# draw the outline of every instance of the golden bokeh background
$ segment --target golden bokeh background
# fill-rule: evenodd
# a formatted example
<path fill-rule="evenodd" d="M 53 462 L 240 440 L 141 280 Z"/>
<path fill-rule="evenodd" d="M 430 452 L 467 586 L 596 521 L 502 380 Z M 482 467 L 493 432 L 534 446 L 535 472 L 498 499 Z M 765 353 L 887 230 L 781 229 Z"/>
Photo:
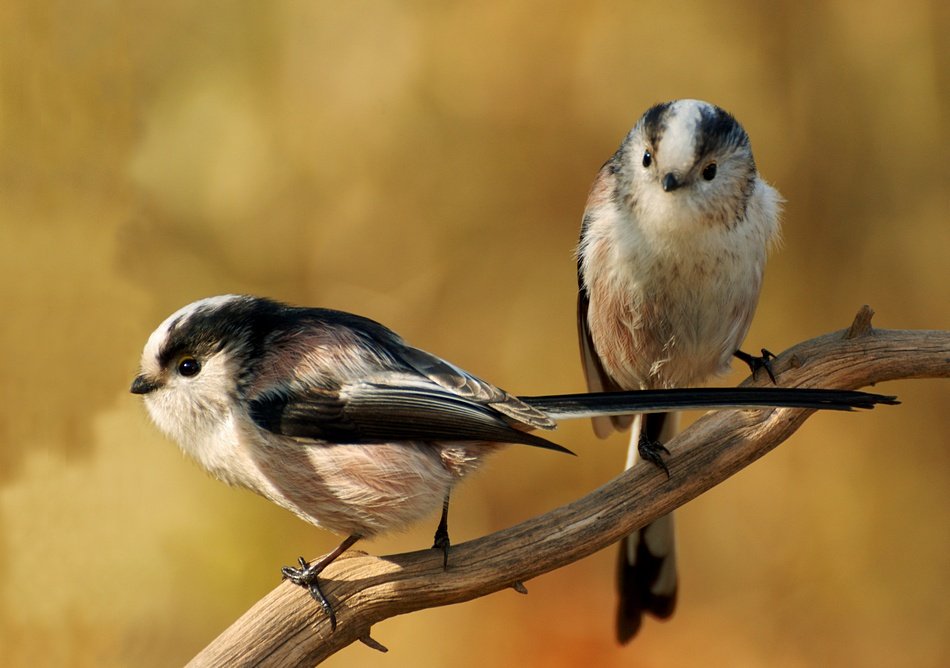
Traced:
<path fill-rule="evenodd" d="M 338 539 L 245 492 L 228 489 L 204 475 L 157 432 L 129 388 L 146 335 L 172 310 L 203 295 L 240 291 L 349 310 L 383 321 L 413 342 L 517 393 L 578 392 L 583 386 L 575 343 L 573 250 L 588 186 L 599 167 L 647 105 L 676 97 L 706 98 L 734 112 L 750 133 L 761 172 L 787 197 L 783 247 L 771 258 L 762 299 L 746 348 L 782 348 L 847 325 L 862 303 L 874 307 L 877 327 L 950 329 L 950 213 L 948 4 L 934 0 L 890 2 L 478 2 L 85 2 L 7 0 L 0 10 L 0 296 L 0 659 L 5 666 L 164 666 L 182 664 L 280 580 L 278 566 L 328 551 Z M 950 391 L 945 380 L 885 383 L 904 403 L 865 414 L 815 415 L 789 443 L 680 511 L 682 589 L 679 611 L 669 623 L 648 622 L 635 644 L 622 650 L 613 644 L 613 549 L 528 583 L 529 597 L 511 592 L 389 620 L 374 629 L 388 656 L 354 644 L 326 663 L 332 666 L 950 666 Z M 624 438 L 598 442 L 587 424 L 568 424 L 558 433 L 579 459 L 514 447 L 497 456 L 454 498 L 453 537 L 458 542 L 498 530 L 582 495 L 615 475 L 624 458 Z M 361 546 L 377 555 L 428 547 L 437 517 L 431 523 Z"/>

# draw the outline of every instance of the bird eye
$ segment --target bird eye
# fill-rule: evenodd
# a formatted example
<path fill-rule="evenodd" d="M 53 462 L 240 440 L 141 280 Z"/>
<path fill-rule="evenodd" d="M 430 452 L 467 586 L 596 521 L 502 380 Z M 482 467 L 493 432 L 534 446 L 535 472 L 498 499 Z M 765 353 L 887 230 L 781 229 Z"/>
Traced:
<path fill-rule="evenodd" d="M 177 368 L 179 374 L 186 377 L 191 377 L 197 375 L 201 369 L 201 365 L 195 357 L 185 356 L 179 362 Z"/>
<path fill-rule="evenodd" d="M 714 162 L 709 164 L 702 170 L 702 175 L 705 180 L 710 181 L 714 179 L 717 173 L 717 166 Z"/>
<path fill-rule="evenodd" d="M 643 154 L 642 164 L 644 168 L 649 168 L 652 163 L 652 153 L 648 150 Z"/>

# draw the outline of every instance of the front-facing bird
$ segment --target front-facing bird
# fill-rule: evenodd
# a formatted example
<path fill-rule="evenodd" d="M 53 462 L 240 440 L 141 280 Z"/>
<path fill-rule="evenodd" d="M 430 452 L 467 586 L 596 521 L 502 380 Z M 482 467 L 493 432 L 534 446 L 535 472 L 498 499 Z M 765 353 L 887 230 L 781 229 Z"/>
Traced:
<path fill-rule="evenodd" d="M 767 350 L 761 359 L 739 352 L 757 305 L 768 249 L 778 239 L 780 195 L 758 175 L 748 135 L 731 114 L 709 103 L 687 99 L 659 104 L 646 111 L 600 171 L 592 186 L 583 219 L 578 252 L 578 325 L 583 364 L 591 391 L 671 388 L 692 385 L 728 370 L 733 355 L 769 371 Z M 671 516 L 665 517 L 625 540 L 621 551 L 617 635 L 625 643 L 639 630 L 643 611 L 664 619 L 672 614 L 678 590 Z M 658 413 L 634 418 L 627 467 L 640 456 L 665 469 L 663 444 L 675 430 L 675 416 Z M 602 437 L 630 425 L 631 419 L 599 417 L 594 420 L 595 431 Z"/>

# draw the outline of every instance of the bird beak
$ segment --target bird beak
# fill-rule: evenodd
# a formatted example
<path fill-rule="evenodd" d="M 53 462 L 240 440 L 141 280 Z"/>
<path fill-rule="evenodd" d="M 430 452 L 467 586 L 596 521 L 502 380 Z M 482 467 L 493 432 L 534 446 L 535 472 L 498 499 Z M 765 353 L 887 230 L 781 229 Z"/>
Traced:
<path fill-rule="evenodd" d="M 144 395 L 149 393 L 159 388 L 161 384 L 143 374 L 136 376 L 130 388 L 131 393 L 135 394 Z"/>
<path fill-rule="evenodd" d="M 664 176 L 661 183 L 662 187 L 665 192 L 671 192 L 681 187 L 683 184 L 672 171 Z"/>

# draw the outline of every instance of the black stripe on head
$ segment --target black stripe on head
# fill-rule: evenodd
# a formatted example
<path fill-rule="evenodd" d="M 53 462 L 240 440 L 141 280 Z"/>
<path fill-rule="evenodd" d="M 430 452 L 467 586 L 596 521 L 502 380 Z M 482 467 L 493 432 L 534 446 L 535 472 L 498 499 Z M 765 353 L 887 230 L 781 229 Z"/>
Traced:
<path fill-rule="evenodd" d="M 163 368 L 181 354 L 189 354 L 200 358 L 206 358 L 226 348 L 242 348 L 251 360 L 256 358 L 264 347 L 266 339 L 273 333 L 292 326 L 293 319 L 290 315 L 293 309 L 277 302 L 243 295 L 223 302 L 215 302 L 201 306 L 186 316 L 175 321 L 170 325 L 164 344 L 159 352 L 158 361 Z"/>
<path fill-rule="evenodd" d="M 159 363 L 163 368 L 183 354 L 190 354 L 202 359 L 226 349 L 239 357 L 237 361 L 241 369 L 238 384 L 242 383 L 247 376 L 252 376 L 270 346 L 279 345 L 286 336 L 315 327 L 330 330 L 340 327 L 349 330 L 365 341 L 368 349 L 374 350 L 381 359 L 391 359 L 393 355 L 390 351 L 403 345 L 399 337 L 381 324 L 363 317 L 329 309 L 295 307 L 264 298 L 241 296 L 229 300 L 212 303 L 199 307 L 184 318 L 178 320 L 170 327 L 164 344 L 159 352 Z"/>
<path fill-rule="evenodd" d="M 733 116 L 719 107 L 704 105 L 700 110 L 700 118 L 697 130 L 698 138 L 697 145 L 697 159 L 701 159 L 709 154 L 724 149 L 749 145 L 747 133 Z"/>
<path fill-rule="evenodd" d="M 655 105 L 646 111 L 641 118 L 640 123 L 642 127 L 643 134 L 647 140 L 648 145 L 652 147 L 657 146 L 666 128 L 666 119 L 672 103 L 666 102 Z"/>

